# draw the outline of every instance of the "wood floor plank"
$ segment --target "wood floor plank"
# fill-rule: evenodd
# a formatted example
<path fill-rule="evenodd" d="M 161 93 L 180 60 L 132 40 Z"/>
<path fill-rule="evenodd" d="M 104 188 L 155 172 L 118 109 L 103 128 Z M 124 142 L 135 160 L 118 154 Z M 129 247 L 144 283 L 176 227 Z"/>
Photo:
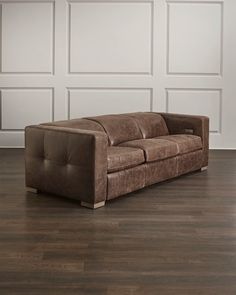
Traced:
<path fill-rule="evenodd" d="M 36 195 L 25 191 L 24 182 L 24 158 L 22 149 L 0 149 L 0 295 L 84 295 L 88 294 L 107 295 L 236 295 L 236 151 L 211 151 L 208 171 L 193 173 L 176 179 L 152 186 L 106 203 L 106 206 L 95 211 L 81 207 L 78 202 L 46 194 Z"/>

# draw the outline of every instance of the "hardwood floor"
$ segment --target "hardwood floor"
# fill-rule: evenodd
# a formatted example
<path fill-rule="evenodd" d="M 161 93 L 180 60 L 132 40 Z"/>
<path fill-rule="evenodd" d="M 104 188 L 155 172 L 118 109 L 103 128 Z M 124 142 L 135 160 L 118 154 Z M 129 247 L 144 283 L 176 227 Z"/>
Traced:
<path fill-rule="evenodd" d="M 0 295 L 7 295 L 53 295 L 85 295 L 89 294 L 114 295 L 214 295 L 236 295 L 236 151 L 211 151 L 210 156 L 209 170 L 192 174 L 162 184 L 156 185 L 107 203 L 105 207 L 94 211 L 82 207 L 76 202 L 45 194 L 35 195 L 24 191 L 24 169 L 23 150 L 7 150 L 0 150 Z"/>

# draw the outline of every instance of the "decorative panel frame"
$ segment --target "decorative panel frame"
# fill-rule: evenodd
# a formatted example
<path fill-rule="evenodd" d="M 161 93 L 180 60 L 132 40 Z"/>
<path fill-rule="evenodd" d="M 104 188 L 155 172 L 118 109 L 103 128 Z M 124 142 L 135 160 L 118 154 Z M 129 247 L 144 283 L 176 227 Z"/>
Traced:
<path fill-rule="evenodd" d="M 8 133 L 17 132 L 21 132 L 25 130 L 20 128 L 9 129 L 1 127 L 3 126 L 2 118 L 3 120 L 3 115 L 2 110 L 3 112 L 2 97 L 2 92 L 3 90 L 7 90 L 12 91 L 17 90 L 21 91 L 21 90 L 25 91 L 29 90 L 34 91 L 47 90 L 51 91 L 50 114 L 50 120 L 53 121 L 54 121 L 54 107 L 55 103 L 54 92 L 54 88 L 50 87 L 20 87 L 22 88 L 16 87 L 1 87 L 0 90 L 0 133 L 3 132 L 10 132 Z"/>
<path fill-rule="evenodd" d="M 68 87 L 67 90 L 67 119 L 70 119 L 71 117 L 71 104 L 70 91 L 74 90 L 96 91 L 96 90 L 111 91 L 145 91 L 145 90 L 149 92 L 149 111 L 152 111 L 153 109 L 153 89 L 151 88 L 147 88 L 129 87 L 125 88 L 111 87 Z"/>
<path fill-rule="evenodd" d="M 167 31 L 166 58 L 166 71 L 167 75 L 174 76 L 210 76 L 215 77 L 220 76 L 220 78 L 223 74 L 223 51 L 224 29 L 224 0 L 198 0 L 200 1 L 194 0 L 166 0 L 167 27 Z M 197 4 L 201 5 L 208 4 L 219 5 L 221 10 L 220 37 L 220 42 L 219 46 L 220 50 L 219 72 L 212 73 L 196 72 L 174 72 L 170 71 L 170 5 L 172 4 Z"/>
<path fill-rule="evenodd" d="M 214 92 L 212 91 L 218 92 L 219 96 L 219 106 L 218 104 L 219 111 L 218 118 L 219 116 L 218 124 L 218 128 L 215 130 L 210 130 L 210 133 L 220 135 L 222 131 L 222 114 L 223 96 L 222 89 L 216 88 L 166 88 L 166 111 L 168 114 L 170 109 L 169 92 L 172 91 L 179 92 L 177 91 L 184 92 L 192 92 L 190 91 L 199 92 Z"/>
<path fill-rule="evenodd" d="M 68 8 L 67 6 L 68 14 L 68 30 L 67 34 L 68 44 L 67 55 L 68 55 L 67 59 L 68 63 L 67 68 L 67 73 L 70 75 L 87 75 L 85 76 L 94 75 L 126 75 L 130 76 L 137 75 L 143 75 L 152 76 L 153 74 L 153 66 L 154 60 L 153 62 L 154 40 L 154 1 L 156 0 L 111 0 L 113 1 L 105 0 L 68 0 Z M 124 5 L 127 3 L 131 4 L 140 3 L 149 4 L 151 8 L 151 12 L 150 37 L 150 61 L 149 69 L 151 69 L 147 72 L 131 72 L 127 71 L 123 72 L 115 71 L 110 72 L 102 71 L 71 71 L 70 65 L 71 63 L 71 8 L 71 4 L 75 4 L 73 3 L 107 3 L 111 4 L 116 3 L 123 3 Z"/>
<path fill-rule="evenodd" d="M 4 0 L 6 1 L 0 1 L 0 75 L 29 75 L 27 74 L 34 75 L 54 75 L 55 71 L 55 0 L 25 0 L 18 0 L 20 1 L 12 0 L 8 0 L 10 1 Z M 45 4 L 43 3 L 51 4 L 52 8 L 51 23 L 52 21 L 51 42 L 51 60 L 50 64 L 51 70 L 46 72 L 42 71 L 4 71 L 2 68 L 2 62 L 3 58 L 2 53 L 2 47 L 3 43 L 2 36 L 2 28 L 3 30 L 2 23 L 2 17 L 3 17 L 2 13 L 3 13 L 2 9 L 2 5 L 9 4 L 36 4 L 34 5 L 41 4 Z"/>

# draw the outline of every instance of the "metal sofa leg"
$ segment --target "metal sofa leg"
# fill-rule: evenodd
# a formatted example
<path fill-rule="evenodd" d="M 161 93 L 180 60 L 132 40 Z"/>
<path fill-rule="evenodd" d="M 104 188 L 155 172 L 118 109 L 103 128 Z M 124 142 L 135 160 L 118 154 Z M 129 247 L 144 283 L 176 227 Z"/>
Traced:
<path fill-rule="evenodd" d="M 40 193 L 39 192 L 39 190 L 35 188 L 30 187 L 26 187 L 26 191 L 36 194 Z"/>
<path fill-rule="evenodd" d="M 81 206 L 93 209 L 96 209 L 104 206 L 105 205 L 105 201 L 99 202 L 94 204 L 92 203 L 83 202 L 82 200 L 81 205 Z"/>
<path fill-rule="evenodd" d="M 202 167 L 201 170 L 202 171 L 204 171 L 208 169 L 208 166 L 204 166 L 206 167 Z"/>

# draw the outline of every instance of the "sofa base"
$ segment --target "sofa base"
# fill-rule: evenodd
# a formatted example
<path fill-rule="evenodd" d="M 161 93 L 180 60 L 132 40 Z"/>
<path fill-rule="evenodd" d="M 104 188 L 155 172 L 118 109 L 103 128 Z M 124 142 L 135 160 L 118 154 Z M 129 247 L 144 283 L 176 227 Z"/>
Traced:
<path fill-rule="evenodd" d="M 81 202 L 81 206 L 92 209 L 97 209 L 102 207 L 105 206 L 105 201 L 100 202 L 96 203 L 90 203 L 82 201 Z M 26 187 L 26 191 L 31 193 L 38 194 L 41 192 L 37 189 L 32 187 Z M 164 179 L 154 179 L 156 180 L 151 183 L 148 183 L 147 186 L 151 184 L 158 183 L 158 182 L 162 182 L 163 180 L 173 178 L 177 176 L 171 175 L 173 176 L 167 177 L 162 178 Z M 200 171 L 202 172 L 207 170 L 208 168 L 208 166 L 203 166 L 205 167 L 201 167 L 200 170 L 193 170 L 196 171 Z M 138 187 L 130 191 L 132 191 L 137 190 L 146 186 L 143 183 L 141 187 Z M 118 196 L 126 194 L 127 193 L 122 192 L 122 193 L 118 195 Z M 133 168 L 132 168 L 128 170 L 133 170 Z M 123 187 L 119 185 L 118 187 Z M 156 162 L 155 164 L 157 164 Z M 143 164 L 142 166 L 144 166 Z M 136 166 L 135 168 L 137 168 Z M 110 199 L 112 199 L 111 197 Z M 127 175 L 126 176 L 127 178 Z"/>
<path fill-rule="evenodd" d="M 104 206 L 105 205 L 105 201 L 99 202 L 94 204 L 92 203 L 83 202 L 82 200 L 81 205 L 81 206 L 86 207 L 92 209 L 96 209 Z"/>
<path fill-rule="evenodd" d="M 145 187 L 146 171 L 146 164 L 142 164 L 135 167 L 129 168 L 121 171 L 115 172 L 108 174 L 108 181 L 107 200 L 109 200 L 115 198 Z"/>
<path fill-rule="evenodd" d="M 40 193 L 39 192 L 39 190 L 35 188 L 30 187 L 26 187 L 26 191 L 29 192 L 36 194 Z"/>
<path fill-rule="evenodd" d="M 208 168 L 208 166 L 204 166 L 206 167 L 202 167 L 201 170 L 202 171 L 206 171 Z"/>

